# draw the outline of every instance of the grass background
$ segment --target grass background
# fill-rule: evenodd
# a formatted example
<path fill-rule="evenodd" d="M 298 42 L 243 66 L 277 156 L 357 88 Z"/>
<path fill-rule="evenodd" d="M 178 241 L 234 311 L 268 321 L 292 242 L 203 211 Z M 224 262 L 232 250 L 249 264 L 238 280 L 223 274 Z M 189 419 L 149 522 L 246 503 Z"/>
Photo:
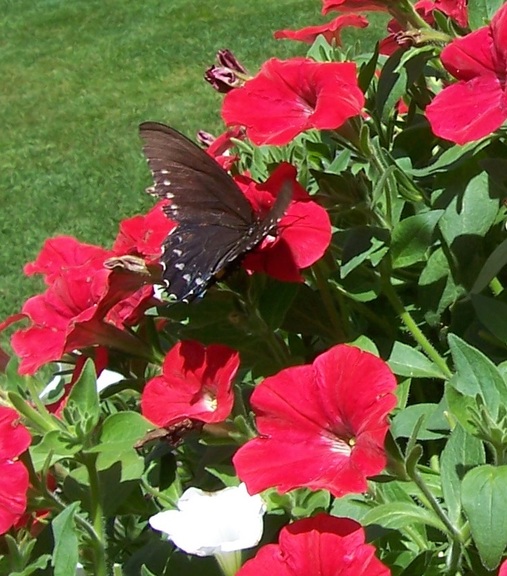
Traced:
<path fill-rule="evenodd" d="M 119 220 L 145 210 L 153 203 L 142 191 L 151 181 L 142 154 L 136 126 L 143 120 L 164 121 L 192 137 L 200 127 L 218 134 L 222 128 L 219 112 L 221 97 L 202 80 L 203 71 L 212 64 L 217 49 L 229 47 L 253 73 L 269 57 L 285 58 L 307 52 L 304 44 L 273 40 L 272 31 L 283 28 L 298 28 L 331 19 L 320 16 L 321 0 L 142 0 L 0 0 L 0 126 L 0 320 L 19 309 L 26 298 L 43 288 L 40 279 L 23 277 L 22 266 L 35 258 L 46 237 L 62 234 L 74 235 L 85 242 L 109 246 L 116 235 Z M 372 40 L 380 34 L 375 29 L 345 34 L 350 41 L 359 36 Z"/>

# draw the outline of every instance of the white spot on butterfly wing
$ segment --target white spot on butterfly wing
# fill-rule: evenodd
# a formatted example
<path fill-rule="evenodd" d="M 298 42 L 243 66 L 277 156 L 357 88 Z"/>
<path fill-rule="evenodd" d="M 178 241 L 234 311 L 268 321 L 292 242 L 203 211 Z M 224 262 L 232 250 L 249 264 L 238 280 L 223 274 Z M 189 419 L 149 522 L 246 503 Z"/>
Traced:
<path fill-rule="evenodd" d="M 185 264 L 181 262 L 176 264 L 173 266 L 177 269 L 181 271 L 182 270 L 185 268 Z"/>

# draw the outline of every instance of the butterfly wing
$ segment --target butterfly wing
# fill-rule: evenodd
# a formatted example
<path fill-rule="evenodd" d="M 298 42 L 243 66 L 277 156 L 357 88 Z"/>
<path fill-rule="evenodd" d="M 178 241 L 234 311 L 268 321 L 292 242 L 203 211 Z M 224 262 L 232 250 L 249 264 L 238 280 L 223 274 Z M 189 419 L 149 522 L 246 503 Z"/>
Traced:
<path fill-rule="evenodd" d="M 196 145 L 177 131 L 163 124 L 148 122 L 140 125 L 140 134 L 144 141 L 144 151 L 153 174 L 154 184 L 150 192 L 163 199 L 172 201 L 165 209 L 167 216 L 179 224 L 164 241 L 164 251 L 161 259 L 164 265 L 163 277 L 168 287 L 168 292 L 178 300 L 188 300 L 203 292 L 222 270 L 231 266 L 259 243 L 276 225 L 290 202 L 292 190 L 288 184 L 283 187 L 272 208 L 265 218 L 260 221 L 254 214 L 250 204 L 234 181 L 215 161 Z"/>
<path fill-rule="evenodd" d="M 180 223 L 188 222 L 192 223 L 203 222 L 235 227 L 241 225 L 247 227 L 252 223 L 254 216 L 250 204 L 232 178 L 218 165 L 216 161 L 190 140 L 177 131 L 163 124 L 152 122 L 147 122 L 140 125 L 140 134 L 144 141 L 144 151 L 153 175 L 154 185 L 151 191 L 158 197 L 172 200 L 166 211 L 169 218 Z"/>

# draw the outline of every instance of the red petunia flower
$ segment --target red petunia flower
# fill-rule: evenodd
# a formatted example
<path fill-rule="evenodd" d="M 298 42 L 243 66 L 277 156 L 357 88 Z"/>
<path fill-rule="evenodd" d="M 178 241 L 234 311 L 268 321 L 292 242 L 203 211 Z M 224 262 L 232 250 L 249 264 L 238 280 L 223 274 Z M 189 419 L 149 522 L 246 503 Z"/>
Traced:
<path fill-rule="evenodd" d="M 499 571 L 498 576 L 507 576 L 507 560 L 505 560 L 501 565 Z"/>
<path fill-rule="evenodd" d="M 76 349 L 99 344 L 134 351 L 134 337 L 123 330 L 128 320 L 137 317 L 136 307 L 149 305 L 145 290 L 136 295 L 145 283 L 145 279 L 139 275 L 104 268 L 104 261 L 113 254 L 107 250 L 80 243 L 73 238 L 61 237 L 46 241 L 37 259 L 25 268 L 28 273 L 42 273 L 48 286 L 45 292 L 27 300 L 22 309 L 22 314 L 16 314 L 2 324 L 1 329 L 26 316 L 32 322 L 31 326 L 14 334 L 12 338 L 12 347 L 21 360 L 19 370 L 20 374 L 33 374 L 45 363 L 61 359 L 64 354 Z M 123 301 L 119 310 L 114 311 L 114 307 Z"/>
<path fill-rule="evenodd" d="M 307 27 L 296 31 L 290 30 L 279 30 L 274 33 L 274 39 L 289 39 L 304 42 L 310 44 L 314 42 L 319 35 L 323 35 L 327 42 L 331 45 L 334 41 L 337 46 L 341 46 L 341 32 L 343 28 L 351 26 L 359 28 L 364 28 L 369 25 L 368 21 L 364 16 L 353 14 L 346 14 L 340 16 L 329 22 L 323 25 Z"/>
<path fill-rule="evenodd" d="M 163 242 L 172 229 L 176 227 L 176 223 L 171 221 L 163 211 L 167 201 L 159 201 L 147 214 L 141 215 L 137 215 L 131 218 L 123 220 L 120 224 L 119 231 L 112 248 L 113 252 L 117 255 L 132 254 L 146 258 L 149 262 L 158 261 L 161 255 Z"/>
<path fill-rule="evenodd" d="M 387 414 L 397 404 L 393 392 L 396 386 L 396 380 L 386 363 L 374 355 L 346 345 L 337 345 L 316 358 L 313 364 L 288 368 L 262 382 L 252 394 L 251 404 L 257 417 L 257 425 L 260 436 L 250 441 L 239 449 L 233 460 L 238 475 L 252 494 L 274 486 L 283 493 L 295 488 L 326 489 L 338 497 L 348 493 L 363 492 L 367 487 L 366 478 L 381 472 L 387 462 L 383 446 L 388 427 Z"/>
<path fill-rule="evenodd" d="M 467 0 L 435 0 L 430 4 L 433 4 L 433 10 L 438 10 L 454 20 L 462 27 L 468 27 L 468 15 Z"/>
<path fill-rule="evenodd" d="M 26 509 L 27 499 L 26 495 L 29 484 L 28 472 L 23 464 L 15 459 L 28 448 L 31 442 L 30 432 L 19 422 L 19 414 L 11 408 L 0 406 L 0 534 L 4 534 L 8 530 L 21 518 Z"/>
<path fill-rule="evenodd" d="M 235 125 L 245 126 L 248 137 L 257 145 L 267 144 L 278 145 L 287 144 L 300 133 L 310 129 L 335 129 L 341 126 L 347 119 L 360 114 L 364 101 L 364 96 L 357 84 L 356 67 L 355 63 L 318 63 L 306 58 L 294 58 L 284 61 L 273 58 L 264 63 L 259 73 L 241 87 L 229 92 L 224 98 L 222 110 L 223 119 L 228 126 Z"/>
<path fill-rule="evenodd" d="M 398 2 L 398 0 L 323 0 L 322 14 L 326 14 L 331 11 L 348 12 L 377 11 L 389 11 L 389 5 Z"/>
<path fill-rule="evenodd" d="M 238 155 L 230 154 L 229 150 L 236 145 L 232 140 L 233 138 L 243 140 L 245 136 L 244 131 L 241 127 L 234 127 L 229 129 L 228 129 L 217 137 L 203 131 L 199 131 L 198 138 L 206 147 L 206 153 L 215 159 L 223 169 L 229 171 L 237 160 L 240 159 Z"/>
<path fill-rule="evenodd" d="M 331 242 L 331 225 L 327 211 L 316 203 L 296 180 L 296 168 L 287 163 L 281 163 L 265 182 L 260 184 L 245 176 L 236 177 L 235 181 L 243 191 L 252 205 L 255 212 L 262 216 L 269 211 L 277 195 L 285 183 L 291 183 L 294 197 L 278 225 L 276 236 L 269 236 L 254 250 L 246 256 L 242 263 L 243 268 L 251 272 L 263 272 L 281 281 L 299 282 L 303 280 L 299 270 L 309 267 L 322 257 Z"/>
<path fill-rule="evenodd" d="M 160 427 L 168 427 L 187 419 L 196 420 L 207 423 L 223 422 L 231 412 L 234 400 L 232 384 L 239 366 L 239 353 L 225 346 L 219 345 L 210 345 L 206 347 L 195 341 L 183 341 L 174 346 L 165 357 L 162 374 L 150 380 L 145 386 L 141 399 L 142 414 L 149 420 Z"/>
<path fill-rule="evenodd" d="M 426 109 L 426 114 L 435 135 L 459 144 L 463 144 L 485 137 L 499 128 L 507 118 L 507 94 L 505 82 L 507 71 L 507 46 L 505 42 L 507 31 L 507 4 L 504 4 L 494 16 L 489 26 L 483 27 L 468 35 L 453 41 L 442 52 L 441 59 L 446 69 L 460 81 L 443 89 Z"/>
<path fill-rule="evenodd" d="M 375 546 L 365 543 L 364 529 L 354 520 L 347 518 L 339 518 L 325 514 L 320 514 L 315 517 L 299 520 L 281 529 L 278 544 L 268 544 L 261 548 L 254 557 L 245 563 L 238 572 L 237 576 L 306 576 L 310 574 L 317 574 L 323 576 L 389 576 L 392 572 L 375 555 Z"/>

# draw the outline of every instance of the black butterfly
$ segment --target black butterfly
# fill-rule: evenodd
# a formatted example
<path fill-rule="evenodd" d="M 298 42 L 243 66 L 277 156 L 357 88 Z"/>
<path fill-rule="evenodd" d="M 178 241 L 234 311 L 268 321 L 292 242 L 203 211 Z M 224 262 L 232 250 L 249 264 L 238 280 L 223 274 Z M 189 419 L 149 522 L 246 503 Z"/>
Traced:
<path fill-rule="evenodd" d="M 169 292 L 176 300 L 190 300 L 203 292 L 216 278 L 217 274 L 234 266 L 275 228 L 288 206 L 292 197 L 292 188 L 290 184 L 284 184 L 267 216 L 260 218 L 254 213 L 250 204 L 236 183 L 218 163 L 191 141 L 174 129 L 160 123 L 147 122 L 140 125 L 140 134 L 144 142 L 144 151 L 153 174 L 154 185 L 146 191 L 160 198 L 172 200 L 165 210 L 168 217 L 178 224 L 164 241 L 164 251 L 161 259 L 164 265 L 163 277 Z"/>

